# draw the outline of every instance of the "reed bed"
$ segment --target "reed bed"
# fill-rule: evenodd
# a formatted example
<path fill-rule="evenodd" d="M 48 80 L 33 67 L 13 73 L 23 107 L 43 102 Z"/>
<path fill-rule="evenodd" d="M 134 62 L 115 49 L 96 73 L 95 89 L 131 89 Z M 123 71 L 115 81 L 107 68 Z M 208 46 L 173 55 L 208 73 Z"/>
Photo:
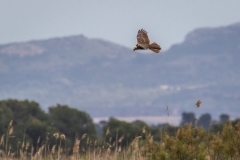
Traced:
<path fill-rule="evenodd" d="M 62 133 L 46 133 L 46 137 L 40 137 L 36 140 L 37 144 L 37 147 L 35 147 L 23 137 L 22 142 L 9 143 L 9 139 L 10 139 L 14 130 L 12 121 L 10 121 L 6 134 L 2 135 L 0 141 L 0 160 L 11 160 L 15 159 L 24 160 L 97 160 L 240 160 L 240 120 L 235 125 L 230 121 L 224 124 L 223 130 L 217 133 L 207 131 L 200 127 L 188 123 L 182 126 L 177 129 L 175 135 L 170 135 L 168 132 L 168 127 L 163 128 L 159 133 L 160 141 L 154 141 L 153 134 L 152 136 L 144 126 L 142 129 L 142 133 L 134 138 L 127 146 L 123 146 L 121 142 L 125 139 L 124 135 L 119 135 L 116 131 L 115 141 L 106 141 L 107 137 L 111 131 L 108 127 L 103 138 L 93 139 L 86 134 L 81 135 L 77 135 L 74 137 L 67 137 Z M 67 142 L 67 138 L 74 139 L 74 144 L 70 147 Z M 12 152 L 12 145 L 16 145 L 17 150 Z M 201 103 L 200 99 L 196 104 L 197 108 L 199 108 Z M 46 138 L 41 144 L 40 142 L 40 138 Z M 168 112 L 168 105 L 166 109 Z"/>
<path fill-rule="evenodd" d="M 142 135 L 135 137 L 132 141 L 129 146 L 122 147 L 121 143 L 124 138 L 124 136 L 119 137 L 115 142 L 111 143 L 105 141 L 91 140 L 85 133 L 79 138 L 75 136 L 75 141 L 73 146 L 66 146 L 66 138 L 64 134 L 59 135 L 58 133 L 54 133 L 51 137 L 52 138 L 58 139 L 55 144 L 50 144 L 50 138 L 46 138 L 46 141 L 36 149 L 28 142 L 23 141 L 19 146 L 16 152 L 11 152 L 11 146 L 8 142 L 12 132 L 11 126 L 11 122 L 10 122 L 7 134 L 1 136 L 1 142 L 0 159 L 6 160 L 7 159 L 16 159 L 23 160 L 27 159 L 40 160 L 63 160 L 67 159 L 76 160 L 147 160 L 220 160 L 240 160 L 240 121 L 234 127 L 231 122 L 225 123 L 222 132 L 214 133 L 208 132 L 201 128 L 193 126 L 190 123 L 178 128 L 175 136 L 170 136 L 165 129 L 160 143 L 153 141 L 153 136 L 143 128 Z M 82 141 L 84 141 L 85 145 L 81 145 Z M 48 133 L 46 137 L 50 137 Z"/>

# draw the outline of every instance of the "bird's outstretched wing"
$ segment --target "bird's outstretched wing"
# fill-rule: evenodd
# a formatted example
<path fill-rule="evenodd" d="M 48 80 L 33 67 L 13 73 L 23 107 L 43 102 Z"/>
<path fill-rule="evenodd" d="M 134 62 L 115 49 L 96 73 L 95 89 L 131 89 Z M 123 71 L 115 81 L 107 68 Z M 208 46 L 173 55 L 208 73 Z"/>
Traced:
<path fill-rule="evenodd" d="M 147 32 L 143 29 L 142 29 L 138 31 L 137 40 L 137 41 L 139 45 L 143 45 L 144 47 L 144 45 L 148 46 L 150 42 L 148 38 Z"/>

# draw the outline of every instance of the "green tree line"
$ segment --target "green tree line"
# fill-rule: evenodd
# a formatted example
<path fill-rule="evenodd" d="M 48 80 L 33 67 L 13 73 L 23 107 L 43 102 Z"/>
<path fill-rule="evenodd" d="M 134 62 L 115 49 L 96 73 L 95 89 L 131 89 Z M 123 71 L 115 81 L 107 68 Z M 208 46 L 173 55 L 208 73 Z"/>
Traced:
<path fill-rule="evenodd" d="M 90 137 L 96 138 L 96 132 L 94 123 L 90 116 L 86 113 L 73 108 L 71 108 L 66 105 L 59 105 L 49 107 L 48 114 L 42 110 L 37 102 L 31 101 L 26 100 L 22 101 L 11 99 L 0 101 L 0 134 L 3 139 L 1 143 L 6 143 L 6 136 L 8 129 L 9 122 L 12 121 L 13 130 L 11 136 L 9 136 L 9 143 L 12 144 L 12 149 L 14 150 L 20 145 L 24 143 L 30 143 L 36 148 L 46 141 L 46 137 L 47 138 L 51 137 L 55 133 L 64 134 L 67 139 L 67 142 L 72 145 L 76 135 L 81 135 L 86 133 Z"/>

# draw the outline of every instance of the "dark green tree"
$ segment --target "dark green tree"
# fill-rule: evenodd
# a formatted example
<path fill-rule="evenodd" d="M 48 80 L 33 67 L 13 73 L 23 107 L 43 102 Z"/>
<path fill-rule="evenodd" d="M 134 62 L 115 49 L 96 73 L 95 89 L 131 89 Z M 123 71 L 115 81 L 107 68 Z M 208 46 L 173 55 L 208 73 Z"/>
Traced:
<path fill-rule="evenodd" d="M 187 123 L 191 123 L 193 126 L 195 124 L 196 120 L 195 114 L 191 112 L 188 113 L 184 112 L 182 114 L 182 120 L 180 124 L 182 126 L 186 124 Z"/>
<path fill-rule="evenodd" d="M 229 115 L 225 114 L 221 114 L 220 117 L 220 122 L 223 123 L 229 121 L 230 118 Z"/>
<path fill-rule="evenodd" d="M 140 136 L 144 139 L 147 133 L 153 135 L 154 140 L 159 141 L 160 139 L 160 129 L 155 127 L 155 128 L 150 127 L 145 123 L 141 121 L 136 121 L 132 123 L 127 123 L 129 122 L 122 121 L 112 118 L 111 118 L 108 122 L 103 128 L 103 137 L 104 141 L 110 144 L 112 144 L 117 141 L 123 136 L 125 138 L 117 145 L 125 146 L 129 145 L 135 137 Z M 106 135 L 108 129 L 110 129 L 110 133 Z M 146 132 L 144 134 L 143 130 L 143 128 Z"/>
<path fill-rule="evenodd" d="M 125 146 L 131 143 L 131 142 L 136 136 L 140 136 L 142 131 L 143 130 L 139 127 L 136 127 L 136 126 L 130 123 L 123 121 L 118 120 L 114 118 L 111 118 L 108 122 L 103 128 L 103 134 L 104 132 L 103 138 L 104 136 L 104 141 L 110 144 L 112 144 L 116 141 L 116 137 L 118 140 L 122 135 L 124 138 L 119 145 Z M 108 134 L 107 135 L 107 130 L 110 129 L 110 133 Z"/>
<path fill-rule="evenodd" d="M 73 108 L 69 108 L 67 105 L 63 105 L 57 104 L 57 106 L 55 106 L 49 107 L 49 113 L 51 121 L 51 125 L 57 128 L 60 132 L 61 133 L 65 134 L 66 138 L 73 140 L 71 141 L 73 142 L 75 138 L 76 134 L 80 136 L 81 136 L 86 133 L 89 137 L 95 138 L 96 136 L 96 132 L 94 123 L 90 116 L 86 113 Z"/>
<path fill-rule="evenodd" d="M 42 110 L 37 102 L 25 100 L 21 101 L 13 99 L 10 99 L 6 100 L 0 101 L 0 131 L 5 130 L 4 133 L 6 133 L 7 127 L 10 121 L 13 120 L 13 124 L 12 124 L 14 129 L 12 135 L 10 140 L 9 138 L 9 143 L 15 143 L 17 144 L 12 144 L 13 148 L 13 150 L 17 148 L 18 142 L 27 141 L 31 143 L 32 141 L 33 146 L 36 147 L 36 141 L 40 136 L 42 140 L 44 136 L 45 138 L 46 133 L 50 131 L 51 126 L 48 125 L 49 120 L 49 116 Z M 52 130 L 57 130 L 52 128 Z"/>
<path fill-rule="evenodd" d="M 6 133 L 7 128 L 9 123 L 13 118 L 13 113 L 10 108 L 9 109 L 5 103 L 2 102 L 4 101 L 0 101 L 0 136 L 1 136 Z"/>
<path fill-rule="evenodd" d="M 211 115 L 207 113 L 202 115 L 199 117 L 198 124 L 198 126 L 202 127 L 206 130 L 209 130 L 211 122 Z"/>
<path fill-rule="evenodd" d="M 224 131 L 223 130 L 224 124 L 226 123 L 218 123 L 220 124 L 216 124 L 212 125 L 212 126 L 210 131 L 215 133 L 220 132 Z M 240 119 L 236 119 L 228 123 L 231 123 L 233 127 L 234 125 L 236 128 L 236 125 L 240 120 Z"/>

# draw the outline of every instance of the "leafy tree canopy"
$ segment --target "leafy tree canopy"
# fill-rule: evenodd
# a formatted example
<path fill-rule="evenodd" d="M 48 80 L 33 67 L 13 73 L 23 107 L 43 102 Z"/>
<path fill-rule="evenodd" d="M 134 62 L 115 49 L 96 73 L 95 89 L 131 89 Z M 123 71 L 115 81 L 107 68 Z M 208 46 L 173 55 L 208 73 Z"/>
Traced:
<path fill-rule="evenodd" d="M 88 136 L 95 137 L 96 135 L 95 125 L 94 125 L 93 121 L 90 116 L 86 113 L 82 111 L 76 110 L 78 109 L 71 108 L 66 105 L 62 105 L 58 104 L 58 105 L 51 107 L 49 107 L 49 113 L 51 124 L 51 125 L 56 127 L 60 132 L 65 134 L 65 136 L 69 138 L 71 137 L 74 141 L 76 134 L 80 136 L 86 133 Z"/>
<path fill-rule="evenodd" d="M 12 120 L 13 131 L 9 140 L 9 143 L 13 145 L 10 145 L 16 147 L 11 149 L 15 150 L 18 145 L 24 141 L 23 143 L 30 142 L 35 148 L 46 140 L 46 136 L 52 137 L 53 133 L 59 133 L 63 134 L 70 140 L 70 144 L 75 138 L 76 133 L 80 135 L 85 133 L 89 136 L 95 137 L 96 135 L 95 127 L 92 120 L 88 114 L 84 112 L 69 107 L 65 105 L 61 105 L 53 106 L 49 108 L 49 113 L 45 113 L 37 102 L 25 100 L 22 101 L 13 99 L 9 99 L 0 101 L 0 136 L 6 135 L 8 128 L 9 122 Z M 40 137 L 39 145 L 36 143 Z"/>

